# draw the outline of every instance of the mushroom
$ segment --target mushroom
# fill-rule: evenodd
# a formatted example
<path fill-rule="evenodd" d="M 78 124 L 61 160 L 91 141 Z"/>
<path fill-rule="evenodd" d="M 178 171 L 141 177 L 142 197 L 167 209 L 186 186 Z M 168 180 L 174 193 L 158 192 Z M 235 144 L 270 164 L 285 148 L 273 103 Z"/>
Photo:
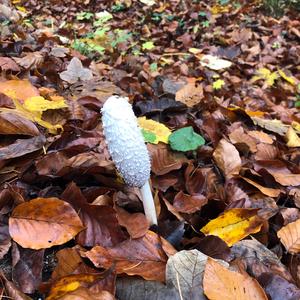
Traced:
<path fill-rule="evenodd" d="M 102 110 L 102 118 L 104 133 L 108 147 L 109 152 L 115 164 L 118 171 L 122 176 L 127 185 L 140 188 L 145 214 L 150 224 L 157 224 L 157 219 L 154 202 L 149 182 L 151 167 L 150 159 L 144 139 L 131 106 L 129 103 L 127 98 L 116 96 L 111 96 L 104 104 Z"/>

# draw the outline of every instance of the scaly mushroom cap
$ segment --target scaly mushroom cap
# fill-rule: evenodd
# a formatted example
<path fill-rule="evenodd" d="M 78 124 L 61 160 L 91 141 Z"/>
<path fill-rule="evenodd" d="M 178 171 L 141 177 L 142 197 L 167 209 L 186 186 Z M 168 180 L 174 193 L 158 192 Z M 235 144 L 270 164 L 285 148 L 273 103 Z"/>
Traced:
<path fill-rule="evenodd" d="M 151 166 L 148 152 L 140 128 L 138 127 L 137 120 L 132 109 L 132 106 L 128 103 L 128 99 L 116 96 L 112 96 L 105 102 L 101 112 L 105 138 L 108 145 L 108 149 L 117 169 L 121 174 L 126 184 L 130 186 L 142 187 L 149 178 Z"/>

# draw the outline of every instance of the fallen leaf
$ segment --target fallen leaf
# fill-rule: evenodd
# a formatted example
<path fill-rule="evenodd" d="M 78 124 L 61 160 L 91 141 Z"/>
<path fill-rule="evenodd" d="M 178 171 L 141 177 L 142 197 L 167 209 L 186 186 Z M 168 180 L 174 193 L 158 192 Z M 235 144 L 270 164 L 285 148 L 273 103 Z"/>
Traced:
<path fill-rule="evenodd" d="M 175 97 L 176 101 L 179 101 L 185 104 L 189 107 L 193 107 L 195 105 L 199 104 L 200 101 L 204 98 L 204 94 L 202 85 L 196 85 L 195 81 L 190 81 L 176 92 Z"/>
<path fill-rule="evenodd" d="M 224 80 L 219 79 L 213 82 L 213 89 L 218 90 L 222 88 L 225 84 Z"/>
<path fill-rule="evenodd" d="M 43 111 L 55 109 L 60 109 L 68 107 L 68 105 L 67 105 L 62 97 L 54 101 L 50 101 L 45 99 L 44 97 L 38 96 L 33 96 L 35 97 L 30 97 L 25 99 L 23 106 L 26 109 L 31 112 L 33 112 L 42 113 Z"/>
<path fill-rule="evenodd" d="M 270 188 L 265 187 L 257 183 L 250 179 L 245 177 L 240 177 L 244 180 L 250 184 L 254 186 L 258 189 L 265 195 L 269 196 L 270 197 L 277 197 L 279 196 L 281 192 L 280 189 L 276 189 Z"/>
<path fill-rule="evenodd" d="M 86 299 L 84 298 L 80 298 L 75 292 L 75 296 L 71 297 L 67 297 L 68 294 L 73 292 L 80 288 L 84 287 L 86 288 L 88 287 L 96 281 L 103 278 L 105 276 L 105 272 L 101 273 L 100 272 L 97 274 L 80 274 L 68 275 L 61 278 L 52 284 L 51 289 L 49 293 L 49 296 L 45 299 L 49 300 L 72 299 Z M 100 299 L 98 298 L 87 298 L 90 299 Z"/>
<path fill-rule="evenodd" d="M 148 6 L 151 6 L 155 4 L 157 2 L 154 0 L 139 0 L 140 2 Z"/>
<path fill-rule="evenodd" d="M 157 144 L 161 142 L 168 144 L 168 139 L 171 133 L 171 130 L 165 126 L 165 125 L 150 119 L 146 119 L 146 117 L 141 117 L 136 120 L 138 120 L 138 124 L 143 130 L 143 134 L 146 142 L 151 142 L 149 143 Z M 147 138 L 147 134 L 149 134 L 149 133 L 154 135 L 154 140 L 150 139 L 152 138 Z"/>
<path fill-rule="evenodd" d="M 97 246 L 88 251 L 83 253 L 82 255 L 90 259 L 96 267 L 110 268 L 114 263 L 117 273 L 117 274 L 124 273 L 131 275 L 138 275 L 148 280 L 156 280 L 161 282 L 165 282 L 165 269 L 168 257 L 176 252 L 174 248 L 166 241 L 155 233 L 151 231 L 148 231 L 143 238 L 128 240 L 123 242 L 114 247 L 108 248 Z"/>
<path fill-rule="evenodd" d="M 278 69 L 278 74 L 284 79 L 292 85 L 296 85 L 296 81 L 294 77 L 287 76 L 281 69 Z"/>
<path fill-rule="evenodd" d="M 287 141 L 287 146 L 290 147 L 300 147 L 300 139 L 299 137 L 293 128 L 292 129 L 291 125 L 286 133 L 286 135 L 285 137 Z"/>
<path fill-rule="evenodd" d="M 204 196 L 200 194 L 196 194 L 192 195 L 185 194 L 181 191 L 177 193 L 174 199 L 173 204 L 174 207 L 178 212 L 190 214 L 200 210 L 203 205 L 207 204 L 208 199 Z"/>
<path fill-rule="evenodd" d="M 202 285 L 204 271 L 208 258 L 208 256 L 204 254 L 199 251 L 194 249 L 189 251 L 183 250 L 170 257 L 167 263 L 166 275 L 167 279 L 167 285 L 174 286 L 180 295 L 180 299 L 188 300 L 189 299 L 205 300 L 206 298 L 203 292 L 203 283 Z"/>
<path fill-rule="evenodd" d="M 36 88 L 27 80 L 7 80 L 9 81 L 0 82 L 0 92 L 4 94 L 13 99 L 17 99 L 19 102 L 23 103 L 24 100 L 31 97 L 38 96 L 39 96 L 39 92 L 37 88 Z"/>
<path fill-rule="evenodd" d="M 271 120 L 267 119 L 261 119 L 263 118 L 253 116 L 251 118 L 254 124 L 266 129 L 272 132 L 274 132 L 282 136 L 286 136 L 285 135 L 288 130 L 288 129 L 290 126 L 283 123 L 282 122 L 282 121 L 275 119 Z"/>
<path fill-rule="evenodd" d="M 242 162 L 239 153 L 235 147 L 230 143 L 224 139 L 222 139 L 219 143 L 214 152 L 213 153 L 213 157 L 217 164 L 217 165 L 222 171 L 225 177 L 228 179 L 236 175 L 238 175 L 240 170 L 242 166 Z"/>
<path fill-rule="evenodd" d="M 296 221 L 288 224 L 280 229 L 277 233 L 277 235 L 281 242 L 289 253 L 294 254 L 296 254 L 300 252 L 300 219 Z"/>
<path fill-rule="evenodd" d="M 49 248 L 55 245 L 59 245 L 63 244 L 71 239 L 84 228 L 81 221 L 73 208 L 67 203 L 57 198 L 51 197 L 53 198 L 37 198 L 19 205 L 14 209 L 9 220 L 9 231 L 12 238 L 24 248 L 36 249 Z"/>
<path fill-rule="evenodd" d="M 232 64 L 230 61 L 222 59 L 212 55 L 203 55 L 200 60 L 200 64 L 203 66 L 205 66 L 213 70 L 223 70 L 221 69 L 229 68 Z"/>
<path fill-rule="evenodd" d="M 88 69 L 83 67 L 81 62 L 77 57 L 73 57 L 67 67 L 67 70 L 60 73 L 59 75 L 62 80 L 66 81 L 71 84 L 73 84 L 80 80 L 83 81 L 91 80 L 93 77 L 92 71 Z"/>
<path fill-rule="evenodd" d="M 90 291 L 90 289 L 82 287 L 80 287 L 75 290 L 70 292 L 68 292 L 62 296 L 59 295 L 57 298 L 53 298 L 47 297 L 46 300 L 50 300 L 48 299 L 55 300 L 104 300 L 115 300 L 115 297 L 109 292 L 105 290 L 97 292 L 93 291 Z"/>
<path fill-rule="evenodd" d="M 231 252 L 235 259 L 240 259 L 246 263 L 247 272 L 251 275 L 257 278 L 262 274 L 267 272 L 271 272 L 279 275 L 289 281 L 292 281 L 292 277 L 288 270 L 281 262 L 277 255 L 265 246 L 255 239 L 245 240 L 237 242 L 231 249 Z"/>
<path fill-rule="evenodd" d="M 248 135 L 249 135 L 257 140 L 262 143 L 269 144 L 273 144 L 273 139 L 267 134 L 262 131 L 248 131 Z"/>
<path fill-rule="evenodd" d="M 264 85 L 268 86 L 266 87 L 271 87 L 274 83 L 279 77 L 278 73 L 276 72 L 271 72 L 269 69 L 265 68 L 261 68 L 256 71 L 257 75 L 252 77 L 251 82 L 253 83 L 259 80 L 263 80 L 264 81 Z"/>
<path fill-rule="evenodd" d="M 222 300 L 239 300 L 243 299 L 260 300 L 266 300 L 268 299 L 264 291 L 257 281 L 246 273 L 241 274 L 234 271 L 229 270 L 216 261 L 210 258 L 208 258 L 205 269 L 203 280 L 203 287 L 205 295 L 211 300 L 219 300 L 221 295 Z"/>
<path fill-rule="evenodd" d="M 186 152 L 187 151 L 195 150 L 200 146 L 201 146 L 205 144 L 205 142 L 204 138 L 200 135 L 194 132 L 193 127 L 189 126 L 190 127 L 185 127 L 177 130 L 172 133 L 169 137 L 169 143 L 172 149 L 178 151 Z"/>
<path fill-rule="evenodd" d="M 13 282 L 16 283 L 22 292 L 30 294 L 34 293 L 37 288 L 38 288 L 42 281 L 42 270 L 43 266 L 44 250 L 40 250 L 24 249 L 14 243 L 12 249 L 12 267 L 13 265 L 12 276 Z"/>
<path fill-rule="evenodd" d="M 275 181 L 284 186 L 296 186 L 300 185 L 300 174 L 295 174 L 279 173 L 268 170 L 269 173 L 274 177 Z"/>
<path fill-rule="evenodd" d="M 8 57 L 0 57 L 0 69 L 3 71 L 10 71 L 19 72 L 20 70 L 19 66 L 15 63 L 15 61 Z"/>
<path fill-rule="evenodd" d="M 245 237 L 251 234 L 259 232 L 263 224 L 263 220 L 257 215 L 258 209 L 233 208 L 225 211 L 225 212 L 215 219 L 212 220 L 202 228 L 200 231 L 207 235 L 214 235 L 219 237 L 226 242 L 228 246 L 231 246 Z"/>
<path fill-rule="evenodd" d="M 41 65 L 44 61 L 44 56 L 41 52 L 37 51 L 33 52 L 23 52 L 24 56 L 20 57 L 13 57 L 14 60 L 22 67 L 29 70 L 31 69 L 35 69 Z"/>
<path fill-rule="evenodd" d="M 39 135 L 32 138 L 24 139 L 18 139 L 13 143 L 7 146 L 3 147 L 0 148 L 0 160 L 6 160 L 20 157 L 25 155 L 39 150 L 43 147 L 46 142 L 46 140 L 44 136 L 43 135 Z"/>
<path fill-rule="evenodd" d="M 28 135 L 35 136 L 39 135 L 39 131 L 37 127 L 35 126 L 33 122 L 19 115 L 7 112 L 1 112 L 0 115 L 0 134 L 4 134 L 23 135 Z"/>

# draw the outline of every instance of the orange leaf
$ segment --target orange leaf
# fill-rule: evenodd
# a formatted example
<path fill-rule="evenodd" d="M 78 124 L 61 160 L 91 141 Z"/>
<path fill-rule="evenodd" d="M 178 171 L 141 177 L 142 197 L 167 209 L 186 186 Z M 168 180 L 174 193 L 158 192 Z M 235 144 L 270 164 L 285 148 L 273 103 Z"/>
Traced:
<path fill-rule="evenodd" d="M 284 186 L 296 186 L 300 185 L 300 174 L 292 174 L 280 173 L 272 172 L 269 170 L 267 171 L 274 177 L 275 181 L 279 183 Z"/>
<path fill-rule="evenodd" d="M 246 272 L 242 274 L 229 270 L 211 258 L 208 258 L 204 272 L 203 285 L 205 295 L 211 300 L 266 300 L 268 299 L 263 289 L 254 278 L 250 277 Z"/>
<path fill-rule="evenodd" d="M 218 166 L 223 172 L 226 178 L 228 179 L 234 176 L 234 175 L 238 175 L 241 168 L 242 163 L 241 160 L 239 153 L 235 147 L 224 139 L 222 139 L 219 143 L 215 150 L 213 154 L 213 157 L 216 162 Z"/>
<path fill-rule="evenodd" d="M 115 263 L 117 274 L 124 273 L 131 275 L 137 275 L 141 276 L 147 280 L 165 281 L 165 269 L 169 254 L 173 255 L 176 251 L 169 243 L 152 231 L 148 231 L 143 238 L 128 240 L 123 242 L 114 247 L 108 248 L 97 246 L 82 254 L 84 256 L 89 258 L 97 268 L 98 267 L 108 268 Z"/>
<path fill-rule="evenodd" d="M 214 235 L 219 237 L 223 240 L 230 246 L 231 246 L 237 242 L 250 234 L 258 232 L 263 224 L 263 220 L 257 215 L 257 209 L 234 208 L 229 210 L 228 210 L 215 219 L 212 220 L 201 229 L 200 231 L 207 235 Z"/>
<path fill-rule="evenodd" d="M 49 248 L 55 245 L 60 245 L 70 240 L 79 232 L 84 229 L 81 221 L 75 210 L 67 203 L 57 198 L 53 197 L 54 198 L 37 198 L 19 205 L 14 209 L 9 220 L 9 231 L 12 238 L 23 247 L 26 248 L 36 249 Z"/>
<path fill-rule="evenodd" d="M 175 99 L 185 104 L 189 107 L 193 107 L 194 105 L 199 104 L 203 97 L 204 97 L 202 84 L 197 86 L 196 86 L 195 82 L 192 80 L 189 82 L 179 90 L 176 92 Z"/>
<path fill-rule="evenodd" d="M 10 80 L 8 81 L 0 82 L 0 93 L 2 93 L 13 99 L 16 99 L 22 103 L 26 99 L 30 97 L 37 96 L 39 96 L 39 92 L 37 88 L 36 88 L 27 80 Z"/>
<path fill-rule="evenodd" d="M 270 197 L 275 197 L 279 196 L 279 195 L 281 191 L 278 189 L 268 188 L 261 185 L 247 178 L 243 177 L 240 177 L 244 180 L 250 184 L 254 186 L 258 189 L 265 195 L 269 196 Z"/>
<path fill-rule="evenodd" d="M 281 242 L 285 247 L 289 253 L 294 254 L 296 254 L 300 252 L 300 219 L 297 220 L 297 221 L 290 223 L 283 227 L 277 232 L 277 236 L 280 238 Z"/>

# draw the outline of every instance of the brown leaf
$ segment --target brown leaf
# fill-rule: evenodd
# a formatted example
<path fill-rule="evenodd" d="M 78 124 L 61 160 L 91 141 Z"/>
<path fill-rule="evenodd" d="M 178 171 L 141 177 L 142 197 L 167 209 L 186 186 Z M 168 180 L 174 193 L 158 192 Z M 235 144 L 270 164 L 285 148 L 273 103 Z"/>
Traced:
<path fill-rule="evenodd" d="M 108 246 L 113 246 L 123 241 L 126 237 L 121 228 L 118 222 L 115 210 L 109 206 L 104 206 L 92 205 L 87 202 L 80 189 L 75 183 L 70 183 L 62 195 L 61 198 L 70 203 L 78 213 L 82 221 L 85 228 L 77 237 L 77 241 L 80 245 L 85 246 L 92 247 L 96 245 Z"/>
<path fill-rule="evenodd" d="M 12 276 L 13 280 L 21 290 L 22 292 L 31 294 L 37 289 L 42 280 L 42 270 L 43 266 L 44 250 L 40 250 L 24 249 L 14 243 L 12 249 L 12 267 L 13 265 Z"/>
<path fill-rule="evenodd" d="M 93 292 L 86 288 L 81 287 L 75 290 L 76 291 L 69 292 L 63 296 L 59 296 L 59 298 L 51 298 L 49 297 L 45 299 L 47 300 L 51 299 L 54 300 L 54 299 L 61 300 L 115 300 L 115 298 L 111 293 L 107 291 Z"/>
<path fill-rule="evenodd" d="M 59 250 L 56 254 L 57 261 L 58 261 L 56 266 L 51 276 L 52 280 L 56 280 L 62 277 L 72 274 L 82 262 L 81 256 L 79 254 L 79 250 L 77 250 L 73 248 L 66 248 Z"/>
<path fill-rule="evenodd" d="M 19 205 L 14 209 L 9 220 L 9 231 L 12 238 L 24 248 L 38 249 L 47 248 L 57 245 L 63 244 L 71 239 L 84 228 L 80 219 L 76 212 L 68 203 L 54 197 L 52 198 L 37 198 Z"/>
<path fill-rule="evenodd" d="M 273 144 L 273 139 L 267 134 L 262 131 L 248 131 L 248 135 L 249 135 L 257 140 L 258 142 L 268 144 Z"/>
<path fill-rule="evenodd" d="M 41 52 L 37 51 L 35 52 L 23 52 L 24 56 L 19 58 L 17 57 L 13 57 L 13 58 L 18 64 L 26 69 L 35 69 L 40 66 L 43 62 L 44 60 L 44 56 Z"/>
<path fill-rule="evenodd" d="M 8 280 L 7 279 L 3 274 L 1 271 L 0 276 L 1 274 L 1 279 L 5 280 L 4 281 L 5 288 L 6 292 L 11 299 L 18 300 L 33 300 L 25 294 L 20 291 L 16 285 L 12 282 Z"/>
<path fill-rule="evenodd" d="M 20 70 L 19 66 L 10 58 L 8 57 L 0 57 L 0 67 L 2 70 L 3 71 L 10 71 L 19 72 Z"/>
<path fill-rule="evenodd" d="M 173 254 L 177 251 L 166 241 L 162 242 L 164 238 L 162 238 L 152 231 L 148 231 L 144 237 L 125 241 L 112 248 L 106 248 L 99 246 L 94 247 L 93 249 L 82 254 L 85 257 L 89 258 L 93 263 L 97 267 L 109 268 L 113 264 L 115 264 L 117 274 L 124 273 L 131 275 L 137 275 L 141 276 L 147 280 L 155 280 L 163 282 L 165 281 L 165 269 L 168 256 L 168 252 Z"/>
<path fill-rule="evenodd" d="M 237 243 L 231 248 L 231 253 L 235 259 L 241 259 L 246 265 L 247 271 L 250 275 L 255 277 L 256 279 L 262 274 L 266 272 L 271 272 L 279 275 L 289 281 L 293 281 L 291 275 L 287 269 L 280 261 L 277 255 L 255 239 L 250 240 L 244 240 Z"/>
<path fill-rule="evenodd" d="M 207 199 L 206 197 L 200 194 L 196 194 L 192 195 L 185 194 L 181 191 L 177 193 L 174 199 L 173 205 L 174 207 L 178 212 L 190 214 L 200 210 L 202 206 L 206 204 L 208 200 Z"/>
<path fill-rule="evenodd" d="M 215 150 L 213 154 L 213 157 L 217 164 L 219 168 L 223 171 L 224 175 L 227 179 L 229 179 L 235 175 L 238 175 L 242 165 L 241 159 L 237 150 L 232 144 L 228 142 L 224 139 L 222 139 L 219 143 Z"/>
<path fill-rule="evenodd" d="M 272 160 L 276 158 L 278 156 L 279 152 L 277 147 L 273 145 L 261 143 L 257 145 L 257 151 L 255 155 L 255 159 L 258 160 Z"/>
<path fill-rule="evenodd" d="M 268 170 L 268 171 L 274 178 L 277 182 L 284 186 L 296 186 L 300 185 L 300 174 L 290 174 L 282 173 L 272 172 Z"/>
<path fill-rule="evenodd" d="M 27 135 L 35 136 L 39 135 L 39 131 L 37 127 L 35 126 L 33 122 L 17 114 L 15 114 L 7 112 L 4 112 L 0 113 L 0 134 L 11 134 L 16 135 L 20 134 Z"/>
<path fill-rule="evenodd" d="M 157 175 L 163 175 L 168 173 L 174 170 L 180 169 L 185 161 L 187 161 L 186 157 L 182 154 L 180 153 L 176 153 L 169 150 L 167 145 L 161 143 L 157 145 L 149 144 L 147 146 L 148 150 L 151 156 L 152 161 L 151 159 L 152 171 Z"/>
<path fill-rule="evenodd" d="M 296 254 L 300 252 L 300 219 L 297 220 L 297 221 L 290 223 L 283 227 L 277 232 L 277 236 L 278 236 L 281 242 L 289 253 L 294 254 Z"/>
<path fill-rule="evenodd" d="M 179 101 L 185 104 L 189 107 L 192 107 L 200 102 L 203 97 L 204 97 L 202 84 L 197 86 L 193 79 L 192 81 L 189 82 L 179 90 L 176 93 L 175 97 L 176 101 Z"/>
<path fill-rule="evenodd" d="M 239 127 L 229 134 L 230 141 L 234 144 L 239 144 L 243 143 L 247 145 L 249 149 L 252 153 L 255 153 L 257 150 L 256 142 L 254 138 L 245 133 L 242 127 Z"/>
<path fill-rule="evenodd" d="M 27 139 L 17 139 L 14 143 L 9 145 L 5 147 L 0 148 L 1 149 L 0 154 L 0 160 L 5 160 L 20 157 L 27 154 L 34 152 L 41 149 L 45 143 L 46 141 L 45 137 L 42 135 L 40 135 L 35 137 Z"/>
<path fill-rule="evenodd" d="M 128 232 L 130 236 L 130 237 L 134 239 L 139 238 L 145 235 L 149 228 L 149 223 L 143 213 L 129 213 L 124 209 L 120 207 L 116 206 L 114 208 L 116 211 L 118 220 L 120 225 L 125 227 Z"/>
<path fill-rule="evenodd" d="M 265 195 L 269 196 L 270 197 L 278 197 L 280 195 L 281 191 L 280 189 L 276 189 L 270 188 L 265 187 L 255 182 L 248 178 L 244 177 L 241 176 L 241 178 L 250 184 L 254 186 L 258 189 Z"/>
<path fill-rule="evenodd" d="M 219 300 L 221 295 L 222 300 L 239 300 L 243 299 L 252 300 L 266 300 L 268 299 L 264 291 L 255 279 L 251 277 L 245 273 L 241 274 L 233 271 L 231 271 L 214 260 L 210 258 L 208 258 L 205 269 L 203 281 L 203 286 L 205 295 L 211 300 Z"/>

